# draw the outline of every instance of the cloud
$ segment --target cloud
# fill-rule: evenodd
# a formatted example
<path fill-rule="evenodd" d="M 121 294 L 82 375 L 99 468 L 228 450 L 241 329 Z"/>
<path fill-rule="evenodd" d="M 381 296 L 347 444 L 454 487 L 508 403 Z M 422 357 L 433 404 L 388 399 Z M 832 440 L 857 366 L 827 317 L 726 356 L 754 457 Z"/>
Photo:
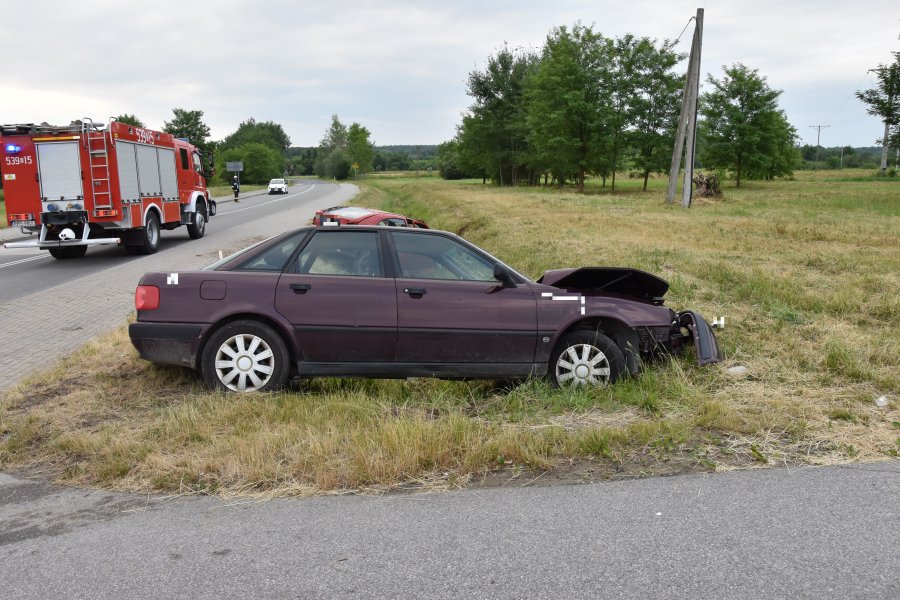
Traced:
<path fill-rule="evenodd" d="M 465 78 L 504 43 L 538 49 L 552 26 L 584 21 L 611 37 L 631 33 L 660 39 L 676 37 L 695 12 L 697 1 L 636 0 L 628 3 L 560 0 L 551 5 L 537 0 L 380 2 L 300 3 L 285 0 L 135 1 L 82 0 L 78 3 L 38 0 L 16 3 L 13 17 L 3 18 L 0 31 L 7 52 L 0 115 L 6 122 L 50 121 L 62 124 L 87 115 L 101 121 L 112 115 L 133 112 L 153 127 L 161 127 L 174 107 L 203 110 L 214 138 L 223 138 L 249 117 L 280 122 L 296 145 L 316 145 L 336 112 L 344 122 L 358 121 L 369 128 L 378 144 L 437 143 L 450 138 L 469 100 L 465 94 Z M 898 48 L 898 9 L 894 2 L 871 1 L 865 9 L 839 1 L 783 2 L 759 0 L 750 11 L 745 1 L 707 2 L 702 71 L 719 75 L 721 65 L 742 62 L 766 75 L 771 86 L 785 91 L 789 119 L 806 121 L 812 110 L 840 106 L 867 69 L 890 60 L 890 50 Z M 866 130 L 847 143 L 861 143 L 879 134 Z M 822 96 L 806 107 L 810 89 L 822 89 Z M 692 29 L 688 28 L 679 47 L 688 50 Z M 877 121 L 854 124 L 877 130 Z"/>

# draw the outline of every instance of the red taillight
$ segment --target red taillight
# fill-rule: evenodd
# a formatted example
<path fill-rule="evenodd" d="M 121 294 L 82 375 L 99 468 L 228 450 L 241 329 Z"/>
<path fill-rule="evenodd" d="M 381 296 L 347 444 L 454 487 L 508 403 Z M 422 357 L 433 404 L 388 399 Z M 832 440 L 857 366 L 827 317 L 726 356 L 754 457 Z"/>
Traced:
<path fill-rule="evenodd" d="M 158 308 L 159 304 L 159 288 L 155 286 L 143 285 L 139 285 L 136 290 L 135 295 L 135 306 L 137 311 L 148 310 L 153 310 Z"/>

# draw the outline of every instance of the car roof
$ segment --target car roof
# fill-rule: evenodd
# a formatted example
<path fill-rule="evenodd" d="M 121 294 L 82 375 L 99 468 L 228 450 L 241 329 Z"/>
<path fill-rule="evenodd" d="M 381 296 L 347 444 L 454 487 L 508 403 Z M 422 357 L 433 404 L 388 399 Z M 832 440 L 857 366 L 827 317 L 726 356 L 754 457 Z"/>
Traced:
<path fill-rule="evenodd" d="M 375 215 L 383 214 L 388 215 L 393 214 L 369 208 L 350 206 L 346 206 L 342 207 L 337 207 L 334 209 L 326 209 L 320 213 L 332 216 L 336 216 L 348 219 L 360 219 Z"/>

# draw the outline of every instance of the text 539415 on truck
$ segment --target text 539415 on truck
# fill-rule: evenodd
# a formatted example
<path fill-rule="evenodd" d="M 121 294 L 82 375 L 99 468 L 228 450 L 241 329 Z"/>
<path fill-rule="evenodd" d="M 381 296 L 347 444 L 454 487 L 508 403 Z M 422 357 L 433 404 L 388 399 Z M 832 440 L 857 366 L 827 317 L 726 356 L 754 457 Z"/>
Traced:
<path fill-rule="evenodd" d="M 0 130 L 3 158 L 2 168 L 8 226 L 39 234 L 37 241 L 7 242 L 6 248 L 36 247 L 46 249 L 57 259 L 82 257 L 91 245 L 122 244 L 129 254 L 149 254 L 158 251 L 161 231 L 185 225 L 191 239 L 204 236 L 207 221 L 217 210 L 207 188 L 207 175 L 200 150 L 189 142 L 165 133 L 138 127 L 112 120 L 105 127 L 86 118 L 66 126 L 24 124 L 4 125 Z"/>

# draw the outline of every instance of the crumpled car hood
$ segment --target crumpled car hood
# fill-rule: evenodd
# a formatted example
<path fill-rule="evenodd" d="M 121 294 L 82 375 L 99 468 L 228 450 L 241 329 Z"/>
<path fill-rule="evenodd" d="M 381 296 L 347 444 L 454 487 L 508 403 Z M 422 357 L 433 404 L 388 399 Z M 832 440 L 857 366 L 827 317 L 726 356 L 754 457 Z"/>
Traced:
<path fill-rule="evenodd" d="M 665 295 L 669 287 L 668 282 L 663 279 L 649 273 L 636 269 L 619 267 L 584 267 L 578 268 L 547 270 L 537 282 L 546 285 L 569 290 L 577 289 L 587 292 L 616 294 L 650 300 L 658 299 Z"/>

